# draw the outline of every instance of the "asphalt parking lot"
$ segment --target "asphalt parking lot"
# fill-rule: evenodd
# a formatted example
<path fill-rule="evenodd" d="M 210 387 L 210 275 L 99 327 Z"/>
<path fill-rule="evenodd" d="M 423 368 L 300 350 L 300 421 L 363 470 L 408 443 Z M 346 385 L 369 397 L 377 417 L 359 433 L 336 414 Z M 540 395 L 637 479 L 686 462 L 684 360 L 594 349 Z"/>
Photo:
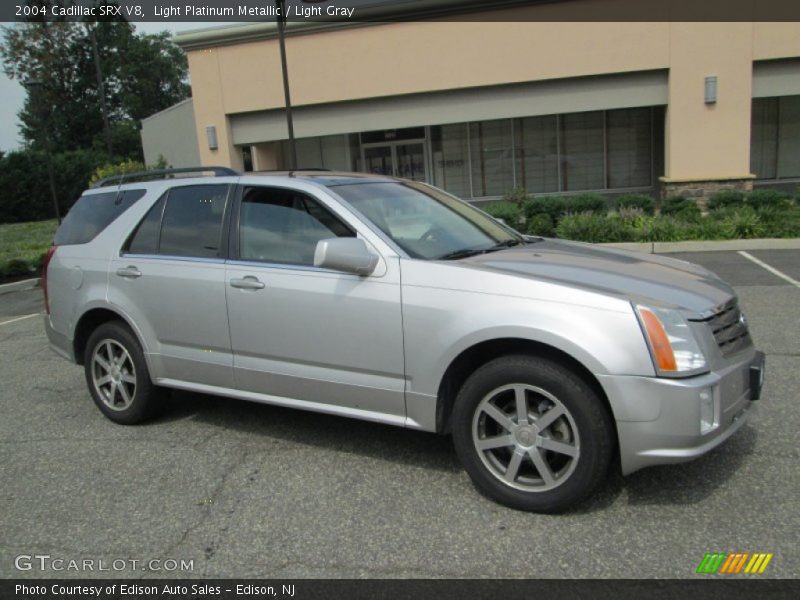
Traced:
<path fill-rule="evenodd" d="M 125 569 L 102 576 L 148 577 L 170 575 L 205 577 L 470 577 L 536 578 L 553 577 L 691 577 L 706 552 L 774 552 L 774 557 L 763 577 L 796 577 L 800 571 L 800 453 L 797 443 L 800 426 L 800 289 L 735 251 L 673 255 L 706 265 L 735 285 L 758 347 L 767 353 L 767 377 L 757 416 L 723 446 L 692 463 L 644 470 L 624 479 L 614 475 L 592 499 L 567 515 L 547 516 L 512 511 L 485 499 L 473 489 L 447 438 L 357 421 L 181 392 L 173 393 L 168 414 L 148 426 L 121 427 L 106 420 L 90 401 L 81 370 L 49 351 L 40 317 L 21 318 L 41 310 L 40 290 L 0 295 L 0 503 L 0 577 L 89 576 L 93 573 L 15 570 L 15 556 L 41 554 L 76 560 L 193 559 L 193 572 L 171 573 Z M 749 255 L 800 281 L 800 250 L 750 251 Z"/>

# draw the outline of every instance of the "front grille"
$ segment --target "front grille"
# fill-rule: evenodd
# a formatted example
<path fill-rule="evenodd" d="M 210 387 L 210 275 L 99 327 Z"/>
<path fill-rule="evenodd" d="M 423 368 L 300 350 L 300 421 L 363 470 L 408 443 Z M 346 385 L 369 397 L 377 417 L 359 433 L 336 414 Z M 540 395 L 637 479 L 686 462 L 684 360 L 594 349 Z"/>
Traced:
<path fill-rule="evenodd" d="M 717 308 L 712 316 L 704 320 L 710 328 L 718 346 L 723 356 L 728 356 L 752 344 L 746 322 L 742 317 L 736 298 Z"/>

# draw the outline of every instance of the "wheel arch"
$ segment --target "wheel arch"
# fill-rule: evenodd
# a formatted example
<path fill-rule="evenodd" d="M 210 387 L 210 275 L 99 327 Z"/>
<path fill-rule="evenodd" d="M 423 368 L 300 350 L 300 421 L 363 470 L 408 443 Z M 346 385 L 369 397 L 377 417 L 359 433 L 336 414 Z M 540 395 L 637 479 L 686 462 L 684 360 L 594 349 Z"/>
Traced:
<path fill-rule="evenodd" d="M 142 348 L 146 362 L 149 363 L 148 354 L 140 333 L 127 316 L 123 313 L 106 305 L 92 307 L 85 311 L 77 321 L 74 331 L 72 340 L 75 362 L 80 365 L 84 365 L 84 356 L 87 343 L 91 335 L 100 325 L 112 321 L 117 321 L 126 325 L 136 338 Z"/>
<path fill-rule="evenodd" d="M 598 380 L 587 366 L 566 351 L 549 344 L 529 339 L 514 337 L 501 337 L 482 341 L 474 344 L 463 350 L 450 362 L 441 379 L 438 389 L 436 403 L 436 432 L 448 434 L 451 430 L 451 418 L 456 397 L 460 388 L 474 370 L 494 359 L 504 356 L 518 354 L 547 358 L 568 367 L 577 375 L 595 392 L 607 411 L 613 425 L 617 437 L 616 424 L 613 410 L 604 389 Z"/>

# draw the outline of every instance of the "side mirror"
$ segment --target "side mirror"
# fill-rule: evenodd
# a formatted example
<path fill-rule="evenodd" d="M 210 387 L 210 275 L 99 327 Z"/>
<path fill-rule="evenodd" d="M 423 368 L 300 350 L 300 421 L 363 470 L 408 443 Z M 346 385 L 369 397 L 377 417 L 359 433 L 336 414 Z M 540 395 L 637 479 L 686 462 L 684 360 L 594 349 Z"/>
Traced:
<path fill-rule="evenodd" d="M 314 266 L 353 273 L 363 276 L 370 275 L 378 264 L 378 257 L 369 250 L 367 245 L 362 239 L 342 237 L 320 240 L 317 244 L 314 256 Z"/>

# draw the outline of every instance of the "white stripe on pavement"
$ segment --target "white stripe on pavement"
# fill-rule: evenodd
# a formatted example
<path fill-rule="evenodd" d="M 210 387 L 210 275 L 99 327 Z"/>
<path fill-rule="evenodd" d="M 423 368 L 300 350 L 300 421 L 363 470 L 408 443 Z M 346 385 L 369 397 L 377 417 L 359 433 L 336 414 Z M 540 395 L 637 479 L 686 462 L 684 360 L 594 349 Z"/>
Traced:
<path fill-rule="evenodd" d="M 6 321 L 0 322 L 0 326 L 13 323 L 19 321 L 42 315 L 40 314 L 42 313 L 36 313 L 34 314 L 33 314 L 17 317 Z"/>
<path fill-rule="evenodd" d="M 800 288 L 800 283 L 796 280 L 775 268 L 755 257 L 745 251 L 738 251 L 739 254 L 780 278 L 797 287 Z"/>

